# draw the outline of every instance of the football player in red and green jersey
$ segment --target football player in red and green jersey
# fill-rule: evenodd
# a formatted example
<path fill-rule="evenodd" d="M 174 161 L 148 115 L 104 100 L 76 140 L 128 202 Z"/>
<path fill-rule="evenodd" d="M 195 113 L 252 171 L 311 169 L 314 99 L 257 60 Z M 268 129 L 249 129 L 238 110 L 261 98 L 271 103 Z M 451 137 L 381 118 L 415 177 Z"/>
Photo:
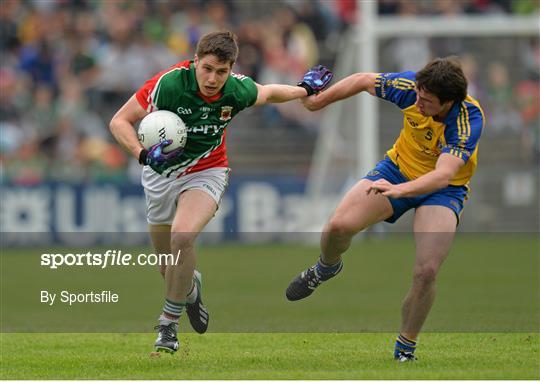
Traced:
<path fill-rule="evenodd" d="M 201 275 L 195 270 L 196 260 L 193 241 L 215 214 L 228 182 L 229 171 L 225 142 L 226 129 L 234 116 L 244 109 L 253 106 L 291 101 L 314 94 L 325 88 L 332 78 L 332 72 L 322 66 L 316 66 L 307 72 L 297 86 L 275 84 L 265 85 L 257 84 L 249 77 L 233 73 L 232 68 L 238 54 L 236 36 L 230 31 L 208 33 L 199 40 L 194 59 L 181 62 L 159 73 L 144 84 L 118 111 L 110 122 L 110 129 L 117 141 L 143 165 L 142 184 L 145 190 L 149 231 L 157 253 L 179 254 L 177 262 L 160 266 L 166 285 L 164 308 L 159 318 L 158 337 L 155 346 L 156 350 L 174 353 L 178 348 L 177 330 L 179 317 L 185 309 L 191 325 L 198 333 L 204 333 L 208 328 L 209 314 L 201 299 Z M 188 128 L 187 146 L 165 154 L 162 149 L 171 142 L 164 141 L 147 150 L 139 142 L 133 125 L 154 110 L 168 110 L 180 116 Z"/>

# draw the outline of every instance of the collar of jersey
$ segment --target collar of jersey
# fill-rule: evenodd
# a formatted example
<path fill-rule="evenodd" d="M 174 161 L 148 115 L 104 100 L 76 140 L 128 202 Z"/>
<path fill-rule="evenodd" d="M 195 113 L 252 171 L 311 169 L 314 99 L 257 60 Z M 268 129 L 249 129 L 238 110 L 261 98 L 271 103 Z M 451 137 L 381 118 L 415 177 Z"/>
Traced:
<path fill-rule="evenodd" d="M 195 75 L 195 71 L 194 62 L 190 60 L 189 68 L 191 84 L 190 90 L 193 91 L 196 95 L 199 91 L 198 84 Z M 226 94 L 230 87 L 231 77 L 230 74 L 224 85 L 221 91 L 222 96 Z"/>
<path fill-rule="evenodd" d="M 443 123 L 448 126 L 455 122 L 460 111 L 460 103 L 456 102 L 455 101 L 447 116 L 444 120 Z"/>

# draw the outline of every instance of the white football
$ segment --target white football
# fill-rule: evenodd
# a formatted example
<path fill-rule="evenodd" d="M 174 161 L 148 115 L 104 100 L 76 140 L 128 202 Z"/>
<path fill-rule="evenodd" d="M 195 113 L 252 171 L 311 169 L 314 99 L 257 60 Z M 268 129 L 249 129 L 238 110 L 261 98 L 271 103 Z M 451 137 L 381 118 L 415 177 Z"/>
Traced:
<path fill-rule="evenodd" d="M 160 142 L 166 140 L 172 140 L 172 143 L 164 148 L 163 152 L 169 152 L 177 148 L 182 148 L 185 146 L 187 139 L 187 127 L 179 116 L 172 112 L 165 110 L 158 110 L 151 113 L 144 117 L 140 123 L 138 130 L 138 138 L 142 145 L 147 149 Z"/>

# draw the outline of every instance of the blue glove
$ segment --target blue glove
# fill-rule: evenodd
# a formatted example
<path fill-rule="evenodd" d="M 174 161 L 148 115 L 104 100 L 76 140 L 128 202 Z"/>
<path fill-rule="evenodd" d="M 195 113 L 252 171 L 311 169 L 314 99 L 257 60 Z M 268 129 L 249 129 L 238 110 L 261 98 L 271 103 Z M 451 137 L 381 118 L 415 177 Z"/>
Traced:
<path fill-rule="evenodd" d="M 163 150 L 168 145 L 172 144 L 172 140 L 166 140 L 152 146 L 149 150 L 143 149 L 139 155 L 139 163 L 141 164 L 150 166 L 152 169 L 160 174 L 168 168 L 172 166 L 181 162 L 181 155 L 185 149 L 181 148 L 177 148 L 167 153 L 164 153 Z"/>
<path fill-rule="evenodd" d="M 322 65 L 317 65 L 312 68 L 307 72 L 305 74 L 303 78 L 297 85 L 306 89 L 308 97 L 324 89 L 330 82 L 334 74 L 329 69 Z"/>

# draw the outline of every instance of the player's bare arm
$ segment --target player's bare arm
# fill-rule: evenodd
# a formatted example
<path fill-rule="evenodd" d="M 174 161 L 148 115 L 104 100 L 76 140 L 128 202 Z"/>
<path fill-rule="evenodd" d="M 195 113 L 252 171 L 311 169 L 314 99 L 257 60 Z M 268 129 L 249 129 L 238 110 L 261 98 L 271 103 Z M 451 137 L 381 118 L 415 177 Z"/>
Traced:
<path fill-rule="evenodd" d="M 281 85 L 280 84 L 262 85 L 256 84 L 258 92 L 257 101 L 256 99 L 255 105 L 260 105 L 268 103 L 279 103 L 301 98 L 315 94 L 321 91 L 328 86 L 333 76 L 332 71 L 322 65 L 316 65 L 307 71 L 297 86 Z"/>
<path fill-rule="evenodd" d="M 312 111 L 318 110 L 332 103 L 355 95 L 363 91 L 367 92 L 371 95 L 375 96 L 375 83 L 378 73 L 355 73 L 341 80 L 324 91 L 318 94 L 306 98 L 302 100 L 303 105 L 309 110 Z"/>
<path fill-rule="evenodd" d="M 380 179 L 372 183 L 367 192 L 372 192 L 379 193 L 385 196 L 393 198 L 412 197 L 433 192 L 448 186 L 450 182 L 465 163 L 462 159 L 447 153 L 443 153 L 438 160 L 435 169 L 416 179 L 411 181 L 399 184 L 392 184 L 384 179 Z"/>
<path fill-rule="evenodd" d="M 134 126 L 135 123 L 145 117 L 148 113 L 141 107 L 134 94 L 117 112 L 113 117 L 109 125 L 111 132 L 117 141 L 136 158 L 139 158 L 140 153 L 143 149 L 143 147 L 139 141 Z"/>
<path fill-rule="evenodd" d="M 256 84 L 258 92 L 256 101 L 254 105 L 262 105 L 270 103 L 280 103 L 308 96 L 307 95 L 307 90 L 303 88 L 298 86 L 283 85 L 279 84 L 274 84 L 264 85 Z"/>

